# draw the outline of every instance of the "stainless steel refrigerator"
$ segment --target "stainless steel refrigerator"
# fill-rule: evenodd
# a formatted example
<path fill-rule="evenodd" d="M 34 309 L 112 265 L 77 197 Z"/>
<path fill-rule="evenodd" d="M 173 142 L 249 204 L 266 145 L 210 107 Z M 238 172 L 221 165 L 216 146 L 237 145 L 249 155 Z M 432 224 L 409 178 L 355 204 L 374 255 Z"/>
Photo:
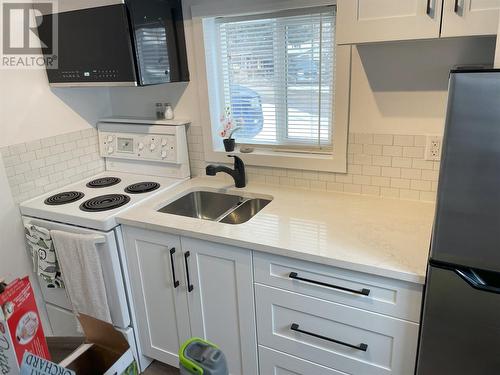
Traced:
<path fill-rule="evenodd" d="M 421 375 L 441 375 L 454 374 L 481 375 L 500 374 L 500 70 L 478 70 L 474 71 L 451 71 L 450 80 L 448 106 L 442 156 L 435 220 L 431 245 L 425 293 L 416 374 Z"/>

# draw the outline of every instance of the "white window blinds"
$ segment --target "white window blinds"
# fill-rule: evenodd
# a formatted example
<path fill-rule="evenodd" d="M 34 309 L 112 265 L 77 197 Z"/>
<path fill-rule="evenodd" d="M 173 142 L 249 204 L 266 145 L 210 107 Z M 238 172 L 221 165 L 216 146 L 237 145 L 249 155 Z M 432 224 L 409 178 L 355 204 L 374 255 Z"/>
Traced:
<path fill-rule="evenodd" d="M 331 149 L 332 142 L 334 80 L 335 64 L 335 7 L 305 9 L 298 13 L 264 15 L 242 18 L 221 18 L 217 20 L 218 65 L 220 70 L 223 104 L 231 109 L 233 119 L 241 129 L 233 135 L 239 143 L 270 145 L 277 148 Z"/>

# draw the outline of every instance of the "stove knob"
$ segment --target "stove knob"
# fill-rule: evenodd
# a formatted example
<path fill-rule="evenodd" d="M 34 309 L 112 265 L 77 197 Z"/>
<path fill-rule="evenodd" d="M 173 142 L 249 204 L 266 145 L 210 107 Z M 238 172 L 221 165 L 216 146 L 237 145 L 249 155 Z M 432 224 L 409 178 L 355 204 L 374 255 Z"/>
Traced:
<path fill-rule="evenodd" d="M 107 138 L 107 142 L 110 143 L 113 141 L 114 137 L 111 135 L 110 134 Z"/>
<path fill-rule="evenodd" d="M 155 143 L 151 143 L 150 146 L 150 150 L 153 151 L 154 151 L 156 147 Z"/>
<path fill-rule="evenodd" d="M 144 148 L 144 143 L 142 142 L 141 141 L 138 145 L 139 150 L 143 150 Z"/>
<path fill-rule="evenodd" d="M 109 153 L 107 154 L 112 154 L 114 152 L 114 148 L 112 147 L 108 147 L 107 152 Z"/>
<path fill-rule="evenodd" d="M 166 146 L 167 144 L 167 139 L 163 138 L 161 142 L 162 147 L 163 146 Z"/>
<path fill-rule="evenodd" d="M 164 159 L 167 157 L 167 150 L 166 152 L 165 150 L 161 152 L 161 156 L 163 160 Z"/>

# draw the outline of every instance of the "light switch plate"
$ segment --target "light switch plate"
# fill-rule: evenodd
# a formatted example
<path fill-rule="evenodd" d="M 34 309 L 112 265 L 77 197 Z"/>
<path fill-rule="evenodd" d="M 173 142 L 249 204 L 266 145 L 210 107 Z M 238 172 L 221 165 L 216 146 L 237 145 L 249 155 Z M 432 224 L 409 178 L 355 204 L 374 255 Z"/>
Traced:
<path fill-rule="evenodd" d="M 441 159 L 442 144 L 443 138 L 442 136 L 436 135 L 427 135 L 426 144 L 425 156 L 425 160 L 432 160 L 437 161 Z"/>

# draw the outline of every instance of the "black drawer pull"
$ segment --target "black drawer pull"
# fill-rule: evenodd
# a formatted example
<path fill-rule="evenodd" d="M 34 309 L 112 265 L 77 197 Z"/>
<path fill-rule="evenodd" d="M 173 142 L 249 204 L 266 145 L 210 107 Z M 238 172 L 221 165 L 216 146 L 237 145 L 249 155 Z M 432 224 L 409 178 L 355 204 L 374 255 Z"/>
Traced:
<path fill-rule="evenodd" d="M 299 275 L 295 272 L 290 272 L 289 277 L 289 278 L 306 282 L 323 286 L 349 292 L 362 295 L 367 296 L 370 294 L 370 290 L 365 288 L 361 290 L 356 290 L 340 286 L 330 284 L 322 282 L 304 278 L 297 276 Z"/>
<path fill-rule="evenodd" d="M 459 12 L 459 0 L 455 0 L 454 7 L 454 12 L 458 14 Z"/>
<path fill-rule="evenodd" d="M 194 288 L 190 281 L 189 267 L 188 263 L 188 259 L 190 255 L 190 253 L 188 250 L 184 255 L 185 260 L 186 276 L 187 280 L 187 284 L 188 292 L 191 292 Z"/>
<path fill-rule="evenodd" d="M 431 16 L 431 10 L 432 12 L 431 4 L 431 0 L 427 0 L 426 9 L 426 14 L 429 16 Z"/>
<path fill-rule="evenodd" d="M 303 330 L 299 329 L 299 324 L 293 322 L 290 328 L 290 329 L 294 331 L 298 332 L 311 336 L 325 340 L 338 344 L 355 349 L 365 352 L 367 351 L 368 347 L 368 345 L 364 343 L 357 345 L 350 344 L 345 342 L 334 339 L 310 332 Z"/>
<path fill-rule="evenodd" d="M 175 254 L 176 250 L 177 249 L 174 248 L 170 249 L 170 257 L 172 272 L 173 284 L 174 288 L 177 288 L 179 286 L 179 282 L 180 281 L 176 280 L 175 267 L 173 255 Z"/>

